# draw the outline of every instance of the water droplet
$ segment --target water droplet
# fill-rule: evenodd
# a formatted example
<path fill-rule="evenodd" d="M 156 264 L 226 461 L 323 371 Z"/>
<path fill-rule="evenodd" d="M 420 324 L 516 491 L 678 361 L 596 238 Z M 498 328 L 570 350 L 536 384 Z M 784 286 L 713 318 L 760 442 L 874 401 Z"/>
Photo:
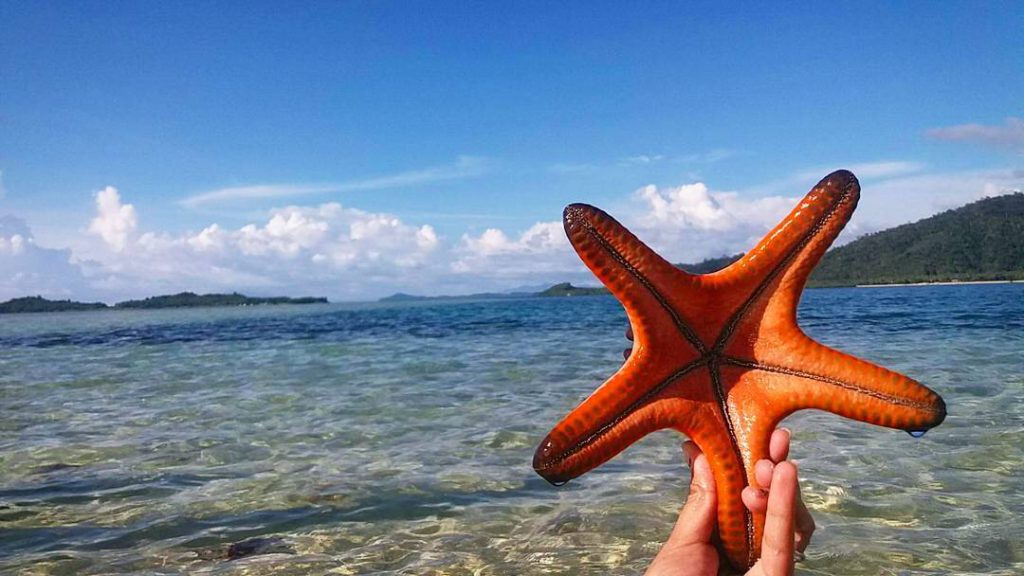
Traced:
<path fill-rule="evenodd" d="M 928 430 L 907 430 L 908 434 L 915 438 L 920 438 L 924 436 L 927 431 Z"/>

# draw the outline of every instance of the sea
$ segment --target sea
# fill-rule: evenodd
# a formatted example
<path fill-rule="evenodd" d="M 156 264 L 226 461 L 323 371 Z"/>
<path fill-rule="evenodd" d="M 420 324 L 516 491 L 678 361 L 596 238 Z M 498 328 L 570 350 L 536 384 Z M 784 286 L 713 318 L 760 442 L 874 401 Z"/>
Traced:
<path fill-rule="evenodd" d="M 532 451 L 554 424 L 620 366 L 626 317 L 615 298 L 588 297 L 0 315 L 0 574 L 241 574 L 594 575 L 642 573 L 670 531 L 687 493 L 688 476 L 677 432 L 655 432 L 605 465 L 560 488 L 548 484 L 531 470 Z M 856 575 L 1024 575 L 1024 284 L 807 290 L 798 309 L 802 328 L 820 341 L 910 375 L 945 396 L 947 421 L 922 438 L 809 410 L 788 417 L 805 500 L 819 526 L 797 573 Z"/>

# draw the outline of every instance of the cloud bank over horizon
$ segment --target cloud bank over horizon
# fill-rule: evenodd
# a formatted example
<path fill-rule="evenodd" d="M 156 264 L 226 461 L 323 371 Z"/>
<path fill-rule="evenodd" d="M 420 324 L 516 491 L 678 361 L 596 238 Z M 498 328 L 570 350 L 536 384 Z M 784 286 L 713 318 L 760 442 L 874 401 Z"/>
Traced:
<path fill-rule="evenodd" d="M 239 291 L 257 295 L 323 295 L 335 300 L 367 300 L 398 292 L 432 295 L 499 291 L 563 281 L 586 284 L 597 283 L 572 251 L 559 220 L 537 222 L 520 232 L 495 228 L 453 237 L 442 237 L 430 223 L 410 223 L 390 213 L 366 211 L 334 202 L 274 208 L 259 221 L 232 228 L 213 222 L 198 230 L 178 233 L 144 229 L 143 215 L 116 187 L 108 186 L 93 193 L 94 215 L 84 221 L 79 240 L 70 248 L 57 249 L 38 246 L 27 223 L 16 216 L 0 216 L 0 299 L 37 294 L 53 298 L 116 300 L 182 291 L 211 292 Z M 672 262 L 690 262 L 748 250 L 795 205 L 801 196 L 773 193 L 779 189 L 806 191 L 826 170 L 803 170 L 767 187 L 751 190 L 717 190 L 701 181 L 675 186 L 645 186 L 622 196 L 621 206 L 613 216 Z M 918 163 L 886 161 L 854 166 L 863 179 L 861 207 L 840 241 L 848 241 L 864 233 L 918 219 L 980 198 L 1019 190 L 1024 184 L 1024 172 L 1015 169 L 931 174 Z"/>
<path fill-rule="evenodd" d="M 972 144 L 1018 152 L 1024 152 L 1024 118 L 1016 117 L 1007 117 L 1001 125 L 990 125 L 971 123 L 931 129 L 926 132 L 926 136 L 935 140 Z"/>

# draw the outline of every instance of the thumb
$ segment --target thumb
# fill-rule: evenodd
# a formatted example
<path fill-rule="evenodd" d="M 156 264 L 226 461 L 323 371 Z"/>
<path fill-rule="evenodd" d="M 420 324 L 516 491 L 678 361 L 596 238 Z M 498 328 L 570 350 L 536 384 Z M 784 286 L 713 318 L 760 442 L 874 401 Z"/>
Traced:
<path fill-rule="evenodd" d="M 701 453 L 693 460 L 693 475 L 687 500 L 681 512 L 669 541 L 675 545 L 683 545 L 697 543 L 709 543 L 714 530 L 716 515 L 716 496 L 714 478 L 706 456 Z"/>

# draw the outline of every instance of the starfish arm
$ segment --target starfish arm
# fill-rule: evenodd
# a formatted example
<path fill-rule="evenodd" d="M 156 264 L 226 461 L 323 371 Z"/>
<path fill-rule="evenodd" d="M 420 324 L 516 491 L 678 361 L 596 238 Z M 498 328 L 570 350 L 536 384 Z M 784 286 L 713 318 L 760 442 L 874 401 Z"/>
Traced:
<path fill-rule="evenodd" d="M 798 370 L 781 366 L 759 366 L 729 358 L 723 359 L 722 378 L 730 383 L 728 406 L 748 485 L 757 486 L 753 465 L 759 460 L 769 458 L 770 435 L 789 414 L 802 409 L 818 409 L 863 422 L 915 432 L 926 430 L 941 423 L 945 415 L 945 405 L 941 397 L 922 385 L 904 376 L 807 340 L 820 350 L 805 355 L 812 361 L 800 365 L 808 370 Z M 731 544 L 732 548 L 724 547 L 734 567 L 748 565 L 759 556 L 765 520 L 764 514 L 751 514 L 750 519 L 750 557 L 745 559 L 739 552 L 738 535 L 723 536 L 723 544 Z"/>
<path fill-rule="evenodd" d="M 745 473 L 745 469 L 753 470 L 752 464 L 744 464 L 744 451 L 737 450 L 730 438 L 729 427 L 718 410 L 706 412 L 701 420 L 694 422 L 685 433 L 697 444 L 708 459 L 715 481 L 717 501 L 717 529 L 721 551 L 735 567 L 747 567 L 758 557 L 751 553 L 757 551 L 757 533 L 751 530 L 757 526 L 749 511 L 742 502 L 741 495 L 743 488 L 751 482 Z"/>
<path fill-rule="evenodd" d="M 724 495 L 719 487 L 719 525 L 723 552 L 735 568 L 750 567 L 759 557 L 765 519 L 764 513 L 751 513 L 742 503 L 741 494 L 744 487 L 749 486 L 759 487 L 755 475 L 755 463 L 770 456 L 769 446 L 771 434 L 776 428 L 777 420 L 773 422 L 757 392 L 735 384 L 736 376 L 728 368 L 722 367 L 721 376 L 731 390 L 729 399 L 727 403 L 732 426 L 730 431 L 734 438 L 734 458 L 741 467 L 722 473 L 725 478 L 720 479 L 716 473 L 716 483 L 722 482 L 728 490 Z"/>
<path fill-rule="evenodd" d="M 748 375 L 761 381 L 757 393 L 766 398 L 772 410 L 764 425 L 773 426 L 788 414 L 801 409 L 819 409 L 867 423 L 915 432 L 923 432 L 940 424 L 945 417 L 946 409 L 943 399 L 929 388 L 906 376 L 825 346 L 801 334 L 790 338 L 772 354 L 761 354 L 757 362 L 728 358 L 722 362 L 734 369 L 749 371 Z"/>
<path fill-rule="evenodd" d="M 798 301 L 810 273 L 849 220 L 859 199 L 859 183 L 851 172 L 840 170 L 823 178 L 780 223 L 753 249 L 727 268 L 708 277 L 717 277 L 716 282 L 726 287 L 729 295 L 743 294 L 743 299 L 717 339 L 716 348 L 723 349 L 740 332 L 758 329 L 769 331 L 772 323 L 779 321 L 795 324 Z M 768 300 L 772 300 L 769 312 Z"/>
<path fill-rule="evenodd" d="M 599 209 L 585 204 L 573 204 L 566 207 L 563 218 L 566 233 L 575 250 L 586 265 L 625 307 L 634 335 L 634 349 L 649 348 L 665 356 L 665 361 L 671 358 L 694 359 L 704 350 L 704 345 L 670 300 L 679 286 L 692 285 L 696 278 L 672 265 L 644 244 L 613 218 Z"/>
<path fill-rule="evenodd" d="M 534 456 L 533 467 L 543 477 L 553 484 L 561 484 L 586 472 L 611 459 L 633 443 L 653 431 L 666 428 L 675 428 L 687 434 L 703 426 L 708 406 L 697 398 L 707 380 L 706 372 L 699 363 L 692 363 L 679 369 L 657 371 L 656 367 L 647 367 L 642 359 L 631 356 L 630 360 L 614 375 L 556 425 L 541 443 Z"/>
<path fill-rule="evenodd" d="M 742 276 L 758 279 L 774 275 L 792 264 L 794 255 L 801 252 L 814 253 L 816 257 L 806 262 L 807 272 L 816 265 L 821 256 L 848 221 L 859 199 L 859 183 L 853 174 L 845 170 L 839 170 L 828 175 L 818 182 L 787 216 L 766 235 L 755 247 L 734 263 L 715 275 L 722 277 Z"/>

